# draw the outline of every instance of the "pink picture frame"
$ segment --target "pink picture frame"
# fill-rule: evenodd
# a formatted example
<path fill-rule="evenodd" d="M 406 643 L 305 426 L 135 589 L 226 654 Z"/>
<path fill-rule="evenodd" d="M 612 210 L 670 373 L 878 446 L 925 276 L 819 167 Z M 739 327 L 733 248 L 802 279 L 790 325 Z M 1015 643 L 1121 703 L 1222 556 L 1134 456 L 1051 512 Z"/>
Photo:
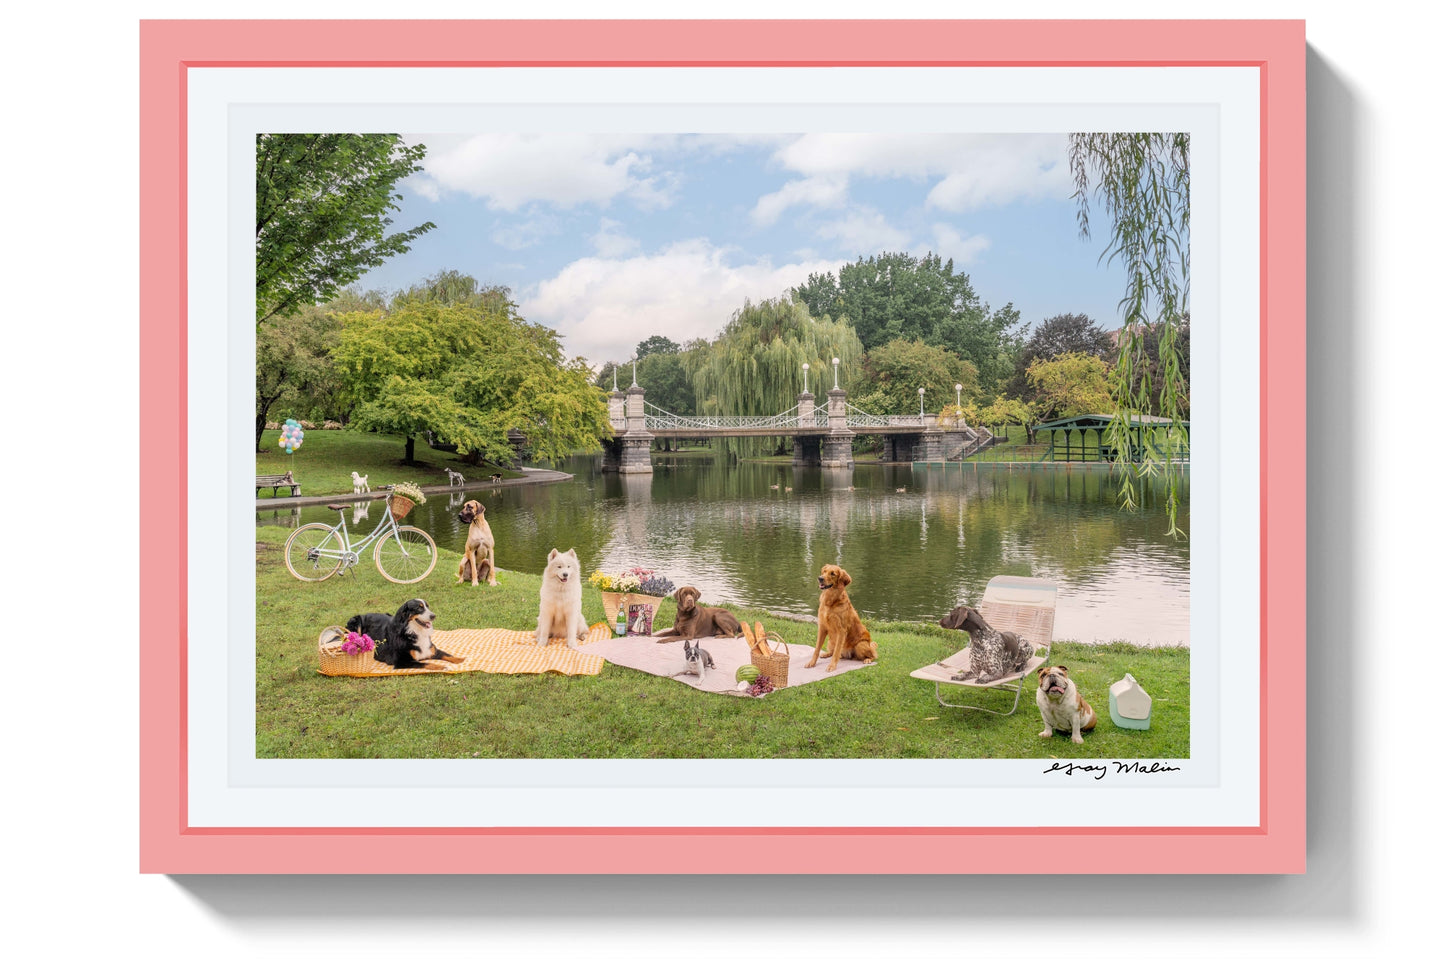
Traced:
<path fill-rule="evenodd" d="M 148 21 L 141 27 L 141 418 L 180 418 L 180 446 L 148 453 L 142 468 L 140 870 L 149 873 L 1013 873 L 1034 871 L 1017 853 L 1027 837 L 1044 836 L 1071 850 L 1071 863 L 1097 873 L 1299 873 L 1305 870 L 1305 611 L 1305 88 L 1305 29 L 1302 21 L 999 22 L 564 22 Z M 189 638 L 188 510 L 186 422 L 188 371 L 188 83 L 194 71 L 215 67 L 246 69 L 369 67 L 569 67 L 1228 67 L 1257 72 L 1259 96 L 1259 386 L 1259 816 L 1256 826 L 1113 826 L 585 827 L 195 826 L 188 817 L 188 664 L 196 638 Z M 771 854 L 766 866 L 748 854 L 760 846 Z"/>

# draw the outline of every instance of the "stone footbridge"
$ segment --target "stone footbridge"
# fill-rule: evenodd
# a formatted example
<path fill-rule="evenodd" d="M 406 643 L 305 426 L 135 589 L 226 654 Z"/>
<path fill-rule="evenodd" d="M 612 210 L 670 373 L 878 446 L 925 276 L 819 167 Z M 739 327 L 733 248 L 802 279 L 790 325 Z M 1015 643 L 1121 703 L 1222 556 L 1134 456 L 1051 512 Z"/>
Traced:
<path fill-rule="evenodd" d="M 852 442 L 857 435 L 882 435 L 881 461 L 940 461 L 961 459 L 996 443 L 986 428 L 970 428 L 960 419 L 942 419 L 936 414 L 880 416 L 866 413 L 847 403 L 845 389 L 829 389 L 826 404 L 816 405 L 814 395 L 806 391 L 798 396 L 798 405 L 786 412 L 768 416 L 680 416 L 646 403 L 644 389 L 635 383 L 625 392 L 616 388 L 609 394 L 609 418 L 615 437 L 604 441 L 603 470 L 625 473 L 651 473 L 650 446 L 654 439 L 706 439 L 722 437 L 793 437 L 795 466 L 853 467 Z"/>

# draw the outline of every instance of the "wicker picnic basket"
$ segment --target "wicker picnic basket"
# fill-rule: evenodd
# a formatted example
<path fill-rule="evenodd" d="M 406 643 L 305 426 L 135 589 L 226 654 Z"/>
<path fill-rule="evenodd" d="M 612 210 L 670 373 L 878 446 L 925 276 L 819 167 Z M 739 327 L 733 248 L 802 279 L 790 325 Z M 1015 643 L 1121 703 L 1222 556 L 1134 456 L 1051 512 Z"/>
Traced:
<path fill-rule="evenodd" d="M 377 666 L 372 652 L 349 654 L 343 651 L 342 646 L 346 639 L 347 630 L 339 626 L 330 626 L 322 631 L 318 639 L 318 649 L 321 674 L 332 676 L 349 676 L 374 674 Z"/>
<path fill-rule="evenodd" d="M 618 610 L 634 603 L 652 605 L 654 620 L 664 597 L 634 593 L 623 593 L 602 591 L 602 595 L 604 607 L 609 625 L 615 624 Z"/>
<path fill-rule="evenodd" d="M 771 656 L 763 656 L 754 650 L 751 656 L 751 664 L 759 670 L 759 675 L 769 677 L 775 690 L 788 686 L 789 659 L 790 657 L 787 645 L 776 633 L 768 632 L 766 637 L 773 652 Z"/>
<path fill-rule="evenodd" d="M 402 495 L 394 494 L 391 497 L 391 513 L 394 519 L 399 520 L 405 518 L 415 505 L 414 501 Z"/>

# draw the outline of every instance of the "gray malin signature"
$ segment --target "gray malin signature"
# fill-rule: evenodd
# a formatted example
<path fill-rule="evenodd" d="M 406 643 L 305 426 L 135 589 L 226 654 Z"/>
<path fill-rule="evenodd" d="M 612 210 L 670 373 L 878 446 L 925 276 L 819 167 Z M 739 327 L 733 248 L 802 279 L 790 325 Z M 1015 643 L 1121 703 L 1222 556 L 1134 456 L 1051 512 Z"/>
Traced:
<path fill-rule="evenodd" d="M 1044 774 L 1059 772 L 1064 775 L 1089 775 L 1095 780 L 1102 780 L 1109 772 L 1112 765 L 1114 774 L 1144 775 L 1176 771 L 1180 771 L 1180 767 L 1158 762 L 1146 763 L 1137 761 L 1129 762 L 1112 761 L 1111 762 L 1080 764 L 1081 763 L 1053 762 Z"/>

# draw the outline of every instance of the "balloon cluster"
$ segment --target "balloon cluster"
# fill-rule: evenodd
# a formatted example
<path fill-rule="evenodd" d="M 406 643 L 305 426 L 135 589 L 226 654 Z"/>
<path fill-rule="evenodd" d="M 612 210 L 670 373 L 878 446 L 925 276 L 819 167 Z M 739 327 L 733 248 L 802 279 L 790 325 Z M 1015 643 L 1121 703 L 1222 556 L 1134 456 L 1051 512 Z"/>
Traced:
<path fill-rule="evenodd" d="M 281 435 L 278 441 L 278 447 L 282 447 L 289 454 L 301 446 L 304 436 L 304 432 L 299 422 L 294 419 L 287 419 L 281 430 Z"/>

